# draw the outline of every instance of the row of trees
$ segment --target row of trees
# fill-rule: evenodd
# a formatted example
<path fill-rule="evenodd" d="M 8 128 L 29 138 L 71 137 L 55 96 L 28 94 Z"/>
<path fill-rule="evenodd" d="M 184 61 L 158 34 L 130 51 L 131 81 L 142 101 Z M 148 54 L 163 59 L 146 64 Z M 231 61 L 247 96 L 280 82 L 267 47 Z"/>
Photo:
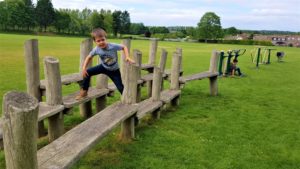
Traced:
<path fill-rule="evenodd" d="M 96 27 L 100 27 L 104 28 L 107 32 L 112 33 L 115 35 L 120 34 L 130 33 L 130 25 L 131 27 L 130 14 L 126 11 L 115 11 L 105 10 L 101 9 L 100 11 L 87 9 L 81 10 L 62 9 L 56 10 L 53 6 L 50 0 L 38 0 L 36 6 L 34 6 L 31 0 L 5 0 L 0 2 L 0 29 L 7 31 L 11 30 L 34 31 L 32 30 L 47 31 L 47 30 L 54 31 L 60 33 L 79 34 L 83 35 L 86 34 Z"/>
<path fill-rule="evenodd" d="M 85 35 L 89 33 L 93 28 L 100 27 L 104 28 L 108 33 L 112 33 L 116 36 L 119 34 L 130 34 L 139 35 L 144 34 L 149 37 L 152 34 L 168 34 L 172 37 L 178 37 L 182 38 L 188 36 L 195 39 L 218 39 L 224 37 L 224 35 L 234 35 L 242 32 L 233 27 L 225 29 L 222 28 L 219 16 L 212 12 L 208 12 L 203 15 L 198 24 L 197 27 L 172 27 L 156 26 L 148 27 L 141 23 L 131 23 L 130 18 L 130 14 L 126 11 L 114 11 L 101 9 L 100 11 L 87 9 L 80 10 L 64 9 L 54 9 L 51 0 L 38 0 L 36 5 L 33 5 L 32 0 L 5 0 L 0 2 L 0 29 L 6 31 L 14 30 L 29 31 L 48 31 L 60 33 Z"/>

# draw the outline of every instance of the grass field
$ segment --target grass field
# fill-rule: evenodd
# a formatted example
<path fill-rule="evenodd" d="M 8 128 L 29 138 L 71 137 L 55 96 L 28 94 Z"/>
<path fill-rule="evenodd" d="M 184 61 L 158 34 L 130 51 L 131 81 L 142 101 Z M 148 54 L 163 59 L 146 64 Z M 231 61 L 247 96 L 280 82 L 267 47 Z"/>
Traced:
<path fill-rule="evenodd" d="M 180 106 L 167 112 L 163 112 L 161 119 L 157 121 L 146 120 L 137 128 L 136 139 L 130 143 L 120 143 L 117 139 L 118 128 L 110 134 L 74 166 L 74 169 L 115 168 L 127 168 L 172 169 L 176 168 L 185 169 L 241 169 L 300 169 L 300 163 L 300 74 L 300 48 L 294 48 L 276 47 L 278 51 L 286 52 L 285 63 L 276 63 L 274 54 L 270 65 L 262 65 L 257 70 L 250 59 L 250 51 L 254 46 L 204 44 L 194 43 L 159 42 L 159 48 L 166 48 L 169 53 L 167 67 L 170 67 L 172 53 L 178 47 L 183 48 L 183 66 L 185 75 L 208 70 L 210 57 L 212 49 L 225 50 L 239 48 L 247 48 L 247 53 L 239 58 L 239 65 L 246 76 L 242 78 L 220 78 L 218 82 L 219 86 L 219 96 L 215 97 L 209 96 L 208 80 L 189 82 L 182 91 Z M 48 37 L 24 35 L 14 35 L 0 34 L 0 85 L 0 103 L 4 93 L 11 90 L 25 91 L 26 87 L 23 48 L 24 41 L 31 38 L 39 38 L 40 63 L 41 67 L 40 72 L 43 78 L 43 56 L 54 56 L 59 58 L 62 74 L 78 72 L 79 65 L 79 44 L 83 38 Z M 141 50 L 143 54 L 143 63 L 147 61 L 148 55 L 149 41 L 132 41 L 132 48 Z M 82 121 L 76 108 L 74 113 L 65 117 L 67 130 Z M 64 94 L 79 89 L 75 84 L 63 88 Z M 4 152 L 0 150 L 0 168 L 5 168 Z M 46 138 L 41 138 L 38 147 L 47 144 Z M 109 98 L 109 103 L 118 100 L 119 94 L 113 98 Z M 110 40 L 118 43 L 122 40 Z"/>

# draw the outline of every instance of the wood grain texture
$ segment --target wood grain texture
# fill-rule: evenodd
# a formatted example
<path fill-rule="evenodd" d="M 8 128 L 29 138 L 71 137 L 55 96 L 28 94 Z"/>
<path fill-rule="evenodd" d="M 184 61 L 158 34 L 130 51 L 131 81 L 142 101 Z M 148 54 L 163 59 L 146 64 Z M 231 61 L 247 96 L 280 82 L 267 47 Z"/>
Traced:
<path fill-rule="evenodd" d="M 90 87 L 88 91 L 88 96 L 82 99 L 78 100 L 75 99 L 75 98 L 79 93 L 79 91 L 69 95 L 63 97 L 63 105 L 67 108 L 71 108 L 82 103 L 88 102 L 89 101 L 95 98 L 97 98 L 108 94 L 109 92 L 109 90 L 107 89 L 98 89 L 94 87 Z"/>
<path fill-rule="evenodd" d="M 132 105 L 124 104 L 117 102 L 103 110 L 77 126 L 69 131 L 59 138 L 53 142 L 39 150 L 37 155 L 38 159 L 38 169 L 60 169 L 69 168 L 92 147 L 101 139 L 107 134 L 114 128 L 124 120 L 130 117 L 137 112 L 137 105 Z"/>
<path fill-rule="evenodd" d="M 31 96 L 25 93 L 15 92 L 10 92 L 4 95 L 3 104 L 3 119 L 2 124 L 3 128 L 4 150 L 5 154 L 6 166 L 7 169 L 37 169 L 37 131 L 38 105 L 38 100 Z"/>
<path fill-rule="evenodd" d="M 42 100 L 42 94 L 40 90 L 40 74 L 39 61 L 39 57 L 38 40 L 36 39 L 30 39 L 32 40 L 25 41 L 24 48 L 25 63 L 26 71 L 26 75 L 27 93 L 30 95 L 36 98 L 40 101 Z"/>
<path fill-rule="evenodd" d="M 201 80 L 207 78 L 214 77 L 218 76 L 218 73 L 217 72 L 213 72 L 205 71 L 207 72 L 203 72 L 191 75 L 184 76 L 179 78 L 180 83 L 185 83 L 189 81 L 197 80 Z"/>
<path fill-rule="evenodd" d="M 179 53 L 175 52 L 173 53 L 172 64 L 171 80 L 171 82 L 170 89 L 174 90 L 178 90 L 179 88 L 179 79 L 180 61 L 180 57 Z"/>
<path fill-rule="evenodd" d="M 64 85 L 68 85 L 72 83 L 77 83 L 82 81 L 83 79 L 82 75 L 79 73 L 71 73 L 73 74 L 62 75 L 61 78 L 61 84 Z M 46 80 L 44 79 L 40 81 L 40 88 L 42 89 L 46 89 Z"/>
<path fill-rule="evenodd" d="M 138 105 L 137 118 L 140 119 L 141 119 L 148 114 L 153 112 L 154 111 L 158 109 L 163 105 L 162 101 L 154 101 L 150 98 L 151 99 L 147 99 L 139 103 Z"/>
<path fill-rule="evenodd" d="M 149 57 L 148 64 L 156 65 L 155 64 L 156 56 L 158 44 L 158 39 L 152 39 L 151 38 L 150 43 Z"/>
<path fill-rule="evenodd" d="M 161 92 L 161 97 L 160 97 L 164 104 L 170 103 L 171 101 L 172 100 L 181 94 L 181 91 L 179 90 L 165 90 Z"/>
<path fill-rule="evenodd" d="M 162 85 L 162 73 L 160 68 L 155 67 L 154 70 L 153 76 L 152 87 L 152 100 L 154 101 L 158 101 L 160 100 L 160 96 Z"/>

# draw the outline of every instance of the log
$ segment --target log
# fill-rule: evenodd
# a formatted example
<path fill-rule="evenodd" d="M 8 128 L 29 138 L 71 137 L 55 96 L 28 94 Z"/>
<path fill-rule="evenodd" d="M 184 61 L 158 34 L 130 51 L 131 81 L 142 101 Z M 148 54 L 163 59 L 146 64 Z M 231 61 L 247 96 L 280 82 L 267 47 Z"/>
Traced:
<path fill-rule="evenodd" d="M 166 65 L 167 58 L 168 52 L 164 49 L 162 49 L 162 52 L 160 60 L 160 65 L 159 63 L 160 66 L 159 67 L 162 73 L 164 74 Z M 164 80 L 162 80 L 161 83 L 161 90 L 165 89 L 164 88 Z"/>
<path fill-rule="evenodd" d="M 39 59 L 38 40 L 36 39 L 32 39 L 27 41 L 26 41 L 24 45 L 25 53 L 24 52 L 25 58 L 26 71 L 26 75 L 27 93 L 30 95 L 34 97 L 40 101 L 42 100 L 41 96 L 40 85 L 40 78 Z"/>
<path fill-rule="evenodd" d="M 38 100 L 35 98 L 27 94 L 18 92 L 9 92 L 4 95 L 3 104 L 3 130 L 4 148 L 6 164 L 6 169 L 37 169 L 37 135 L 38 105 Z"/>
<path fill-rule="evenodd" d="M 179 72 L 180 66 L 180 57 L 178 53 L 179 52 L 175 52 L 173 53 L 172 64 L 171 79 L 171 84 L 170 89 L 173 90 L 179 90 L 179 76 L 180 70 Z"/>
<path fill-rule="evenodd" d="M 127 64 L 124 64 L 126 72 L 126 74 L 124 74 L 124 90 L 122 95 L 121 102 L 124 104 L 135 104 L 137 99 L 137 85 L 138 67 L 135 65 L 134 65 L 126 63 Z M 134 138 L 135 132 L 134 130 L 135 114 L 134 115 L 128 118 L 122 122 L 121 127 L 121 133 L 120 135 L 122 140 L 124 141 L 128 141 Z"/>
<path fill-rule="evenodd" d="M 98 76 L 97 74 L 96 84 L 96 88 L 99 89 L 107 89 L 108 87 L 108 77 L 104 74 L 99 74 Z M 107 101 L 107 97 L 105 94 L 104 96 L 96 98 L 96 112 L 99 112 L 103 110 L 106 106 Z M 101 64 L 100 58 L 98 61 L 98 64 Z"/>
<path fill-rule="evenodd" d="M 213 51 L 212 54 L 210 64 L 209 71 L 214 73 L 218 72 L 218 63 L 220 55 L 219 52 L 215 51 Z M 218 85 L 217 81 L 218 77 L 219 76 L 209 77 L 210 83 L 210 93 L 212 96 L 216 96 L 218 93 Z"/>
<path fill-rule="evenodd" d="M 42 101 L 42 93 L 40 89 L 40 74 L 39 61 L 39 57 L 38 40 L 36 39 L 30 39 L 32 40 L 25 41 L 24 48 L 25 63 L 26 69 L 26 77 L 27 93 L 40 101 Z M 40 121 L 38 125 L 38 129 L 39 137 L 45 136 L 47 134 L 43 121 Z"/>
<path fill-rule="evenodd" d="M 92 39 L 89 38 L 82 41 L 80 47 L 80 65 L 79 70 L 80 74 L 82 72 L 82 68 L 85 60 L 88 55 L 92 49 L 93 47 L 93 43 Z M 91 101 L 84 103 L 80 105 L 80 113 L 82 117 L 87 118 L 92 116 L 92 106 Z M 90 62 L 90 64 L 86 67 L 88 68 L 92 66 L 92 62 Z"/>
<path fill-rule="evenodd" d="M 125 78 L 123 77 L 125 72 L 124 73 L 125 69 L 124 65 L 125 59 L 125 57 L 124 52 L 121 52 L 120 65 L 120 69 L 122 80 Z M 129 55 L 130 54 L 131 40 L 129 39 L 123 39 L 122 42 L 123 45 L 127 47 L 128 51 Z"/>
<path fill-rule="evenodd" d="M 56 59 L 52 57 L 46 57 L 44 60 L 44 71 L 46 82 L 46 103 L 51 106 L 60 105 L 62 105 L 62 88 L 60 72 L 59 63 L 58 59 Z M 52 116 L 48 119 L 49 123 L 48 131 L 49 135 L 49 140 L 50 142 L 54 140 L 60 136 L 64 133 L 64 127 L 63 112 L 61 112 L 57 114 Z"/>
<path fill-rule="evenodd" d="M 182 48 L 177 48 L 176 50 L 179 55 L 179 56 L 180 70 L 179 68 L 180 72 L 183 72 L 183 66 L 182 61 L 183 63 L 183 57 L 182 59 L 183 55 L 182 52 Z"/>
<path fill-rule="evenodd" d="M 160 99 L 161 86 L 162 78 L 162 73 L 160 68 L 154 67 L 153 82 L 152 99 L 154 101 L 159 101 Z"/>
<path fill-rule="evenodd" d="M 142 57 L 142 53 L 138 50 L 134 50 L 133 53 L 133 57 L 136 63 L 137 68 L 138 66 L 137 79 L 140 80 L 141 78 L 141 73 Z M 140 102 L 141 100 L 141 92 L 142 84 L 139 84 L 138 82 L 137 89 L 137 98 L 136 102 Z"/>
<path fill-rule="evenodd" d="M 151 39 L 150 44 L 149 59 L 148 64 L 153 65 L 155 65 L 156 55 L 157 51 L 158 41 L 157 39 Z"/>
<path fill-rule="evenodd" d="M 218 63 L 220 55 L 220 53 L 216 51 L 213 51 L 212 54 L 211 58 L 210 63 L 209 71 L 212 72 L 218 72 Z"/>

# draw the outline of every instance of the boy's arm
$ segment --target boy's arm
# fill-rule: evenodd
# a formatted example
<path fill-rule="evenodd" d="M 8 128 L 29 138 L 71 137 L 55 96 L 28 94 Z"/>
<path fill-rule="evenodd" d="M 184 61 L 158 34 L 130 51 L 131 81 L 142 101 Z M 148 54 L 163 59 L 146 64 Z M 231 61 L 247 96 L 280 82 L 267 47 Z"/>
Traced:
<path fill-rule="evenodd" d="M 124 54 L 124 58 L 125 56 L 124 60 L 130 63 L 135 63 L 135 61 L 129 57 L 129 53 L 128 48 L 124 45 L 122 45 Z"/>
<path fill-rule="evenodd" d="M 83 65 L 82 72 L 83 77 L 86 77 L 88 75 L 87 70 L 87 65 L 91 62 L 92 58 L 92 56 L 90 55 L 88 55 L 85 60 Z"/>

